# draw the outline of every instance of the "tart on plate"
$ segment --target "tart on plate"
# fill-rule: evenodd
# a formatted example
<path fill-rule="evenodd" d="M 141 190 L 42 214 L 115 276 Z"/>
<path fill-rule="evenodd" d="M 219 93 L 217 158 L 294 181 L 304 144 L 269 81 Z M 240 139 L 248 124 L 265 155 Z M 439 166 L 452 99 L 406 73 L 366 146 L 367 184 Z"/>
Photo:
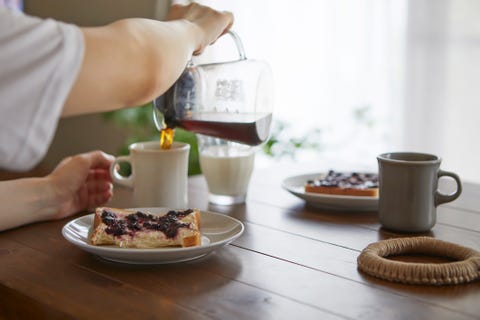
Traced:
<path fill-rule="evenodd" d="M 308 180 L 305 184 L 305 192 L 325 194 L 336 195 L 361 196 L 378 197 L 379 190 L 378 181 L 378 175 L 374 173 L 345 172 L 341 172 L 330 170 L 327 174 L 318 178 Z"/>
<path fill-rule="evenodd" d="M 92 245 L 112 245 L 124 248 L 154 248 L 175 246 L 186 247 L 198 246 L 201 244 L 200 223 L 200 211 L 196 209 L 176 210 L 170 210 L 160 214 L 154 214 L 145 210 L 141 211 L 133 209 L 124 209 L 105 207 L 98 207 L 95 212 L 93 224 L 90 231 L 89 240 Z"/>

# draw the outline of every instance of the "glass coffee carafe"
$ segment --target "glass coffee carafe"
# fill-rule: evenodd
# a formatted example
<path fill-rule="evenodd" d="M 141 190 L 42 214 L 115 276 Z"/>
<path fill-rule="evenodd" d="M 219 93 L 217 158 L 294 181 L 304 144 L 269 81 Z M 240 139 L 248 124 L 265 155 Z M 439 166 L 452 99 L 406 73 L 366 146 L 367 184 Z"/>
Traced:
<path fill-rule="evenodd" d="M 220 138 L 253 146 L 268 140 L 272 118 L 273 100 L 273 83 L 271 70 L 265 62 L 247 59 L 240 38 L 231 30 L 229 33 L 236 45 L 240 59 L 232 61 L 195 65 L 191 60 L 180 77 L 166 93 L 154 100 L 154 118 L 157 129 L 180 127 L 192 132 Z"/>

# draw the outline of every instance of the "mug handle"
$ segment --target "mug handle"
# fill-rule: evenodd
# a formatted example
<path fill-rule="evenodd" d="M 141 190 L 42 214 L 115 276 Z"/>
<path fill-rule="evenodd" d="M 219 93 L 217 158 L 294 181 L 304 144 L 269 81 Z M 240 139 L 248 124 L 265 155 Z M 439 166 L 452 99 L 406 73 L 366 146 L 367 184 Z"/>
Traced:
<path fill-rule="evenodd" d="M 435 206 L 437 206 L 443 203 L 450 202 L 458 198 L 460 195 L 462 191 L 462 184 L 458 175 L 452 172 L 447 171 L 439 170 L 437 176 L 439 178 L 443 176 L 448 176 L 454 179 L 457 185 L 457 188 L 455 192 L 447 195 L 442 193 L 437 190 L 435 193 Z"/>
<path fill-rule="evenodd" d="M 114 182 L 118 184 L 132 188 L 133 186 L 133 178 L 134 176 L 133 169 L 131 174 L 127 177 L 123 176 L 118 172 L 116 168 L 118 163 L 122 162 L 126 162 L 131 164 L 131 157 L 129 156 L 118 156 L 113 162 L 110 166 L 110 174 Z"/>

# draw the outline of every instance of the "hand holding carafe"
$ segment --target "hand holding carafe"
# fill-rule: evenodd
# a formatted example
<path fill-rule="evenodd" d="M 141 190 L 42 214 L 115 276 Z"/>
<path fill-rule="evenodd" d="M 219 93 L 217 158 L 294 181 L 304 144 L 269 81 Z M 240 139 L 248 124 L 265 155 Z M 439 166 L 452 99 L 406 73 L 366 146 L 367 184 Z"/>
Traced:
<path fill-rule="evenodd" d="M 240 38 L 231 30 L 229 33 L 232 37 L 238 49 L 239 59 L 233 61 L 195 65 L 191 61 L 178 80 L 164 95 L 154 100 L 154 119 L 158 129 L 181 127 L 192 132 L 216 137 L 249 145 L 259 145 L 268 139 L 272 117 L 273 103 L 272 99 L 273 83 L 271 70 L 266 63 L 246 58 Z"/>

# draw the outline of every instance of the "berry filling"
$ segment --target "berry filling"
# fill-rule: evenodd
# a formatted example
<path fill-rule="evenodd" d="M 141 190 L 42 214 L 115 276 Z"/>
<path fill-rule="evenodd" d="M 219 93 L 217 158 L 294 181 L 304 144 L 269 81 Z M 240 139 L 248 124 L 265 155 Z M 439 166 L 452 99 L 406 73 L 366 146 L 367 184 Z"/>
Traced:
<path fill-rule="evenodd" d="M 119 217 L 114 213 L 107 210 L 104 210 L 101 215 L 102 221 L 107 227 L 105 230 L 106 233 L 116 236 L 128 235 L 133 236 L 136 232 L 150 230 L 161 231 L 169 238 L 174 238 L 177 236 L 179 228 L 190 228 L 190 223 L 183 223 L 180 220 L 194 211 L 191 208 L 184 211 L 171 210 L 162 216 L 157 216 L 139 211 L 127 215 L 123 217 Z"/>

